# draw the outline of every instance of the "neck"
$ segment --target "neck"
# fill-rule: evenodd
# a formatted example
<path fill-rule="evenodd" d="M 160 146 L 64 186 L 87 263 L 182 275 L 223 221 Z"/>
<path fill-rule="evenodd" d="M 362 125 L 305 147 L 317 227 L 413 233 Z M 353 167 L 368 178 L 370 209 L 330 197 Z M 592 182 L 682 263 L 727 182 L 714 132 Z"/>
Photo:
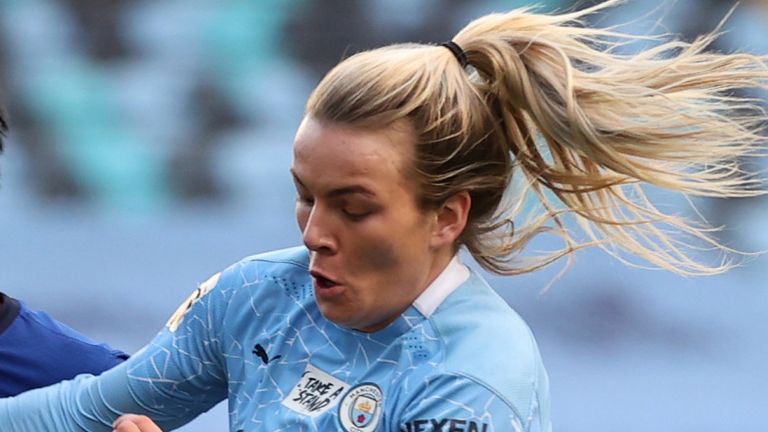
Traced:
<path fill-rule="evenodd" d="M 366 328 L 360 328 L 356 330 L 366 333 L 369 333 L 378 331 L 388 326 L 402 314 L 408 306 L 414 303 L 445 269 L 451 261 L 455 254 L 452 249 L 447 248 L 444 250 L 436 252 L 432 259 L 426 276 L 420 285 L 420 289 L 415 292 L 413 297 L 409 303 L 399 313 L 388 320 Z"/>
<path fill-rule="evenodd" d="M 432 261 L 429 271 L 425 280 L 416 296 L 417 298 L 433 282 L 448 265 L 456 253 L 454 252 L 452 248 L 444 248 L 436 253 Z"/>

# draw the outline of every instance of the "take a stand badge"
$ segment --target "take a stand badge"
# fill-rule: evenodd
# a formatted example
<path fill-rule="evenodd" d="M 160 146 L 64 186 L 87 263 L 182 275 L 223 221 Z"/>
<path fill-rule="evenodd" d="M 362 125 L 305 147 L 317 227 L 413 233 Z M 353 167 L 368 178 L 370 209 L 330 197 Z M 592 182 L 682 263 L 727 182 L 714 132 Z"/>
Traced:
<path fill-rule="evenodd" d="M 351 388 L 342 400 L 339 406 L 339 421 L 346 432 L 374 432 L 381 418 L 383 406 L 383 394 L 379 386 L 373 383 L 364 383 Z"/>

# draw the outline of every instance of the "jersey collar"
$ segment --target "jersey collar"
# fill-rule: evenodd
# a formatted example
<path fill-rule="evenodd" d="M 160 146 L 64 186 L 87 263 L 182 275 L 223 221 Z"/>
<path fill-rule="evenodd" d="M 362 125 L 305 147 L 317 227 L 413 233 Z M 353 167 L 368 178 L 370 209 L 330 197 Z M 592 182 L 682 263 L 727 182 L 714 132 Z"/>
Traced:
<path fill-rule="evenodd" d="M 429 319 L 432 314 L 452 292 L 468 279 L 471 271 L 460 261 L 457 254 L 435 279 L 421 294 L 407 310 L 385 328 L 371 333 L 366 333 L 344 328 L 335 324 L 338 327 L 383 346 L 387 346 L 390 342 L 411 330 L 425 319 Z"/>
<path fill-rule="evenodd" d="M 462 263 L 456 254 L 449 263 L 437 277 L 421 294 L 413 303 L 414 308 L 424 315 L 424 317 L 429 318 L 444 300 L 457 288 L 469 278 L 470 272 L 468 268 Z"/>

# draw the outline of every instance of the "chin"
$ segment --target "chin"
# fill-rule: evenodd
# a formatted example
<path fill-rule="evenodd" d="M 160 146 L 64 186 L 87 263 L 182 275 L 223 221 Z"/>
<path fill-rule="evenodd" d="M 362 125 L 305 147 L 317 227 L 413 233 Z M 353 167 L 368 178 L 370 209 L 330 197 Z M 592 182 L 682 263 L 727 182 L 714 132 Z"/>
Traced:
<path fill-rule="evenodd" d="M 321 304 L 320 310 L 323 317 L 337 325 L 344 328 L 368 333 L 373 332 L 385 327 L 389 323 L 381 324 L 372 323 L 358 320 L 348 314 L 336 311 L 336 313 L 334 313 L 333 307 L 323 307 Z"/>
<path fill-rule="evenodd" d="M 354 325 L 354 320 L 350 316 L 350 314 L 346 313 L 339 308 L 335 305 L 326 303 L 327 302 L 318 301 L 318 306 L 321 313 L 324 318 L 338 325 L 343 327 L 350 328 Z"/>

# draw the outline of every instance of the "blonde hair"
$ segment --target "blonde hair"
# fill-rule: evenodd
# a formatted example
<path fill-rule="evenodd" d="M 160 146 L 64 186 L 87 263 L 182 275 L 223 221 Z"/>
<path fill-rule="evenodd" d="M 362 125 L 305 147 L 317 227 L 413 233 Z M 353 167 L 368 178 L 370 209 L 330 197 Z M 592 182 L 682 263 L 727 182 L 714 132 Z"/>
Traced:
<path fill-rule="evenodd" d="M 711 237 L 711 228 L 659 210 L 646 196 L 642 183 L 689 195 L 716 197 L 745 197 L 763 194 L 760 182 L 740 169 L 741 158 L 758 155 L 766 116 L 755 101 L 733 94 L 741 88 L 768 88 L 768 69 L 765 58 L 747 54 L 724 54 L 704 51 L 717 35 L 709 34 L 689 43 L 673 40 L 631 55 L 619 54 L 618 49 L 637 38 L 613 30 L 584 27 L 580 20 L 587 15 L 618 2 L 612 0 L 581 11 L 557 15 L 534 14 L 529 8 L 481 17 L 462 29 L 452 40 L 464 50 L 469 66 L 466 71 L 448 48 L 433 45 L 399 44 L 360 53 L 343 61 L 327 74 L 308 100 L 307 113 L 320 120 L 368 128 L 385 127 L 405 118 L 415 131 L 414 177 L 418 179 L 420 200 L 425 207 L 438 205 L 459 191 L 469 191 L 472 201 L 468 224 L 459 241 L 483 267 L 498 274 L 517 274 L 532 271 L 586 246 L 597 245 L 626 262 L 620 251 L 629 252 L 661 268 L 687 275 L 719 273 L 732 266 L 728 260 L 710 266 L 690 257 L 698 240 L 722 251 L 730 250 Z M 537 233 L 553 230 L 566 241 L 563 249 L 524 260 L 521 250 Z M 542 208 L 524 223 L 518 220 L 529 192 L 537 196 Z M 564 217 L 574 218 L 586 236 L 584 240 L 565 228 Z M 677 232 L 693 238 L 677 238 Z"/>

